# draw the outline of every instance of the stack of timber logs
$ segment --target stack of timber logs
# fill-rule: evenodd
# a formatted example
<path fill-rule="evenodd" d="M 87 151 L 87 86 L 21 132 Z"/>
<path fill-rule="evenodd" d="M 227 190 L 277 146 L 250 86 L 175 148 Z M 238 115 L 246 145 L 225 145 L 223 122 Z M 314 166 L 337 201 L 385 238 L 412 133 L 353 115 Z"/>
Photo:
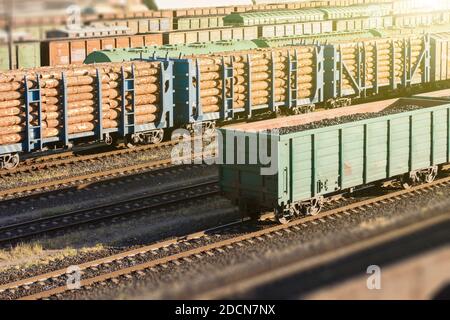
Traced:
<path fill-rule="evenodd" d="M 103 129 L 117 128 L 120 122 L 122 99 L 125 99 L 126 109 L 131 112 L 133 96 L 131 92 L 127 92 L 125 97 L 122 97 L 122 71 L 126 78 L 131 78 L 134 68 L 134 99 L 136 124 L 143 124 L 152 123 L 156 120 L 158 111 L 160 75 L 160 63 L 156 62 L 140 62 L 109 63 L 105 64 L 49 67 L 12 71 L 4 73 L 0 76 L 0 145 L 16 143 L 23 141 L 26 128 L 25 85 L 25 76 L 29 90 L 40 87 L 41 120 L 42 138 L 53 137 L 61 134 L 64 123 L 64 102 L 66 100 L 68 133 L 73 134 L 93 131 L 99 119 L 100 99 L 101 103 Z M 38 114 L 39 103 L 30 103 L 30 112 L 29 119 L 31 127 L 39 125 Z M 65 87 L 63 77 L 65 78 Z"/>

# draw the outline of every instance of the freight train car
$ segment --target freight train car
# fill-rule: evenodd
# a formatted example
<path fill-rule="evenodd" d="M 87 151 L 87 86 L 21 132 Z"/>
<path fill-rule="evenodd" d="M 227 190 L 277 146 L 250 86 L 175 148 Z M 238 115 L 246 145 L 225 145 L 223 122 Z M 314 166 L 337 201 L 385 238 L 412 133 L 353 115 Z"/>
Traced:
<path fill-rule="evenodd" d="M 322 79 L 319 85 L 322 89 L 321 100 L 313 103 L 325 103 L 331 107 L 338 107 L 349 104 L 352 98 L 363 98 L 380 94 L 386 94 L 417 86 L 423 87 L 432 81 L 437 81 L 436 77 L 430 74 L 432 69 L 436 70 L 441 63 L 440 61 L 430 61 L 431 46 L 429 36 L 415 36 L 409 35 L 372 39 L 375 33 L 368 33 L 371 37 L 365 40 L 357 40 L 351 39 L 342 40 L 338 38 L 326 37 L 307 38 L 303 37 L 291 37 L 287 39 L 261 39 L 253 41 L 246 41 L 220 42 L 213 44 L 155 48 L 146 48 L 131 50 L 108 50 L 94 53 L 86 58 L 86 63 L 116 61 L 125 61 L 136 59 L 157 57 L 161 58 L 183 56 L 195 59 L 197 55 L 266 47 L 278 48 L 287 44 L 295 46 L 307 43 L 320 45 L 322 53 L 317 61 L 318 66 L 323 64 L 323 68 L 313 71 L 322 73 L 315 78 Z"/>
<path fill-rule="evenodd" d="M 248 214 L 256 215 L 265 209 L 274 210 L 279 221 L 283 223 L 297 216 L 318 214 L 327 196 L 387 180 L 397 180 L 404 186 L 434 181 L 440 165 L 450 162 L 450 138 L 448 134 L 450 127 L 450 105 L 449 101 L 414 98 L 401 98 L 341 109 L 338 113 L 329 111 L 319 112 L 311 115 L 264 121 L 252 124 L 237 125 L 221 129 L 225 143 L 221 149 L 220 184 L 223 192 Z M 263 161 L 257 155 L 267 155 L 268 146 L 270 146 L 270 156 Z"/>
<path fill-rule="evenodd" d="M 41 66 L 42 63 L 40 47 L 41 43 L 36 41 L 23 41 L 21 42 L 13 43 L 11 56 L 13 61 L 10 61 L 8 44 L 0 42 L 0 70 L 5 70 L 23 68 L 29 68 Z"/>
<path fill-rule="evenodd" d="M 169 32 L 163 34 L 163 43 L 171 45 L 198 43 L 199 46 L 202 43 L 226 40 L 252 40 L 258 38 L 258 30 L 257 26 L 250 26 L 246 27 L 229 27 L 194 30 L 181 30 Z"/>
<path fill-rule="evenodd" d="M 329 37 L 319 37 L 313 40 L 313 43 L 325 45 L 325 70 L 334 70 L 329 72 L 325 71 L 324 97 L 332 107 L 341 106 L 348 103 L 347 98 L 366 97 L 381 94 L 385 95 L 408 88 L 425 87 L 430 83 L 436 84 L 448 78 L 436 76 L 443 67 L 449 64 L 447 60 L 442 60 L 440 56 L 430 56 L 448 43 L 449 36 L 444 33 L 442 34 L 417 36 L 413 35 L 398 35 L 376 38 L 369 38 L 364 40 L 354 39 L 341 39 Z M 259 46 L 279 47 L 279 39 L 261 39 L 256 41 Z M 297 45 L 301 43 L 310 43 L 311 39 L 304 39 L 291 37 L 289 45 Z M 442 40 L 437 42 L 436 37 Z"/>
<path fill-rule="evenodd" d="M 122 139 L 131 144 L 136 137 L 143 139 L 150 143 L 159 143 L 162 139 L 163 129 L 173 127 L 172 77 L 173 73 L 171 62 L 136 62 L 130 63 L 121 63 L 90 66 L 75 66 L 18 71 L 2 73 L 0 77 L 0 168 L 13 169 L 19 162 L 19 156 L 35 155 L 50 150 L 66 149 L 78 144 L 101 142 L 112 144 L 117 139 Z"/>
<path fill-rule="evenodd" d="M 88 55 L 95 51 L 118 48 L 127 48 L 162 45 L 163 43 L 163 37 L 161 33 L 152 34 L 123 36 L 94 37 L 81 39 L 75 38 L 48 40 L 40 43 L 40 52 L 41 62 L 43 66 L 52 66 L 72 64 L 82 64 Z M 26 67 L 38 67 L 40 65 L 30 65 Z M 33 53 L 29 52 L 29 56 Z"/>
<path fill-rule="evenodd" d="M 228 119 L 251 118 L 255 113 L 280 110 L 296 113 L 313 108 L 314 104 L 323 102 L 323 49 L 314 45 L 265 50 L 257 50 L 258 46 L 252 41 L 216 42 L 214 46 L 186 46 L 172 47 L 168 50 L 152 48 L 142 50 L 124 51 L 117 50 L 97 52 L 87 58 L 86 63 L 110 61 L 127 61 L 135 59 L 146 59 L 163 58 L 173 61 L 174 81 L 175 124 L 179 126 L 189 126 L 195 123 L 201 123 L 207 128 L 214 127 L 216 123 Z M 227 83 L 228 88 L 223 88 L 223 83 Z"/>
<path fill-rule="evenodd" d="M 377 4 L 375 5 L 362 5 L 346 7 L 335 7 L 315 8 L 296 10 L 261 11 L 257 12 L 232 13 L 223 19 L 225 25 L 252 25 L 275 24 L 300 22 L 313 21 L 335 20 L 366 17 L 377 17 L 390 16 L 392 9 L 390 4 Z"/>

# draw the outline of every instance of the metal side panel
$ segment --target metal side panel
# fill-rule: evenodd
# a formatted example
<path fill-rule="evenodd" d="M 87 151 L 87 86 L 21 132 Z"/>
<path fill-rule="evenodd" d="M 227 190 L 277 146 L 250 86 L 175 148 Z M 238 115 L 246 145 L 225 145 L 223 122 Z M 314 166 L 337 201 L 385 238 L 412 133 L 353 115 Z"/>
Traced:
<path fill-rule="evenodd" d="M 313 178 L 312 185 L 312 196 L 333 192 L 339 189 L 339 131 L 334 129 L 334 130 L 327 131 L 312 135 L 313 147 L 311 151 L 313 159 L 313 167 L 311 171 L 311 174 Z"/>
<path fill-rule="evenodd" d="M 292 140 L 283 139 L 279 141 L 277 151 L 277 168 L 278 183 L 277 187 L 278 201 L 278 205 L 283 206 L 293 201 L 292 194 L 292 184 L 293 178 L 292 174 L 293 172 L 292 159 L 293 151 L 292 144 Z"/>
<path fill-rule="evenodd" d="M 250 203 L 254 203 L 271 208 L 276 205 L 278 185 L 277 175 L 267 175 L 261 174 L 261 165 L 250 162 L 249 151 L 249 140 L 256 139 L 257 134 L 253 133 L 244 133 L 232 130 L 220 129 L 224 135 L 223 146 L 220 159 L 223 159 L 223 164 L 220 165 L 220 183 L 222 191 L 229 197 L 236 200 Z M 238 160 L 245 155 L 245 159 Z M 276 169 L 276 161 L 274 164 Z M 242 148 L 246 149 L 243 152 Z"/>
<path fill-rule="evenodd" d="M 389 169 L 389 176 L 393 176 L 404 173 L 409 171 L 409 117 L 403 117 L 402 118 L 392 119 L 390 122 L 390 136 Z"/>
<path fill-rule="evenodd" d="M 365 165 L 364 176 L 365 184 L 387 178 L 387 169 L 388 161 L 387 157 L 388 151 L 388 122 L 386 121 L 376 123 L 372 123 L 365 126 L 365 142 L 364 151 L 365 149 L 364 159 Z"/>
<path fill-rule="evenodd" d="M 0 146 L 0 155 L 7 154 L 15 152 L 21 152 L 23 151 L 22 144 L 20 143 L 15 143 L 17 144 L 1 145 Z"/>
<path fill-rule="evenodd" d="M 313 165 L 312 161 L 313 157 L 311 150 L 312 150 L 312 140 L 310 136 L 302 136 L 302 137 L 291 138 L 291 157 L 292 161 L 291 166 L 291 180 L 292 196 L 294 200 L 309 199 L 311 195 L 312 178 L 311 174 Z"/>

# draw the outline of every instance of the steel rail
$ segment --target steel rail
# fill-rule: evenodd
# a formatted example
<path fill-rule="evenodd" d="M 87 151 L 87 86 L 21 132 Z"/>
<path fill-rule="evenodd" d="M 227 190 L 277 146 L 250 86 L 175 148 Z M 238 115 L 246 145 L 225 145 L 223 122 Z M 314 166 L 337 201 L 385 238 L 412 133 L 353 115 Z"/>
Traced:
<path fill-rule="evenodd" d="M 73 151 L 65 152 L 41 157 L 31 160 L 33 161 L 27 160 L 16 168 L 11 170 L 0 170 L 0 177 L 9 176 L 25 172 L 29 172 L 53 167 L 64 166 L 84 162 L 104 159 L 105 158 L 135 153 L 144 151 L 169 147 L 176 145 L 177 141 L 168 141 L 160 144 L 139 146 L 135 148 L 128 148 L 113 150 L 95 154 L 85 155 L 75 155 Z"/>
<path fill-rule="evenodd" d="M 104 205 L 95 206 L 90 208 L 77 210 L 54 216 L 42 218 L 6 226 L 0 228 L 0 244 L 9 244 L 12 242 L 55 231 L 83 225 L 117 217 L 138 213 L 146 210 L 179 203 L 214 195 L 219 193 L 219 188 L 217 179 L 213 179 L 209 181 L 147 195 L 139 196 Z"/>
<path fill-rule="evenodd" d="M 189 157 L 184 157 L 176 159 L 165 159 L 148 162 L 114 169 L 77 176 L 56 180 L 48 181 L 32 185 L 28 185 L 4 190 L 0 190 L 0 200 L 6 200 L 15 199 L 38 194 L 75 187 L 81 189 L 95 182 L 103 181 L 115 178 L 120 176 L 129 175 L 153 169 L 175 166 L 179 164 L 174 164 L 174 160 L 181 161 L 198 156 L 194 154 Z M 201 154 L 204 158 L 208 154 Z"/>

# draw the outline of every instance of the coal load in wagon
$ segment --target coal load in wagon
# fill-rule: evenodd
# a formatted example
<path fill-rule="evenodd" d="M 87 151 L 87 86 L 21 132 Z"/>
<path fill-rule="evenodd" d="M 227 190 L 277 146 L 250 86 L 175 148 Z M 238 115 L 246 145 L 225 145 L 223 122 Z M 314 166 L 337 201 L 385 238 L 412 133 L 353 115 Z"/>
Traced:
<path fill-rule="evenodd" d="M 353 122 L 395 114 L 412 111 L 425 108 L 422 106 L 409 104 L 407 105 L 394 105 L 386 108 L 381 111 L 377 112 L 359 113 L 352 114 L 339 117 L 325 119 L 299 125 L 282 127 L 279 128 L 279 133 L 283 135 L 295 132 L 305 131 L 315 129 L 348 123 Z"/>

